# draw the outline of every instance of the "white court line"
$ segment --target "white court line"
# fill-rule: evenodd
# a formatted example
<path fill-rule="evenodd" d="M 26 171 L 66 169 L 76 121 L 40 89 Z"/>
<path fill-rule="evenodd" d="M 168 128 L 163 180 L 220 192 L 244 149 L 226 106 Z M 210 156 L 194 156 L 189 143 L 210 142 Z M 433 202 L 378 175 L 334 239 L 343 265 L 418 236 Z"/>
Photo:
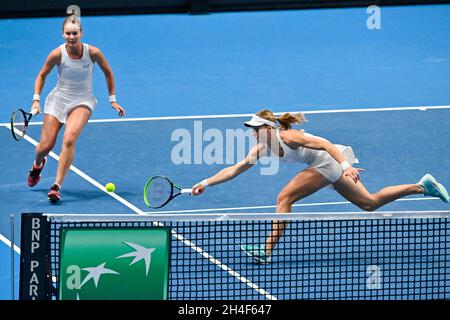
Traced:
<path fill-rule="evenodd" d="M 275 205 L 267 205 L 265 206 L 254 206 L 240 207 L 218 208 L 201 209 L 189 210 L 183 210 L 161 211 L 145 211 L 145 214 L 153 214 L 176 213 L 204 212 L 221 211 L 230 211 L 245 210 L 268 209 L 278 207 Z M 347 205 L 352 203 L 345 201 L 338 202 L 331 202 L 315 203 L 311 203 L 293 204 L 292 207 L 304 207 L 317 206 L 340 205 Z M 433 198 L 414 198 L 398 199 L 393 202 L 408 201 L 422 201 L 437 200 L 441 200 L 438 198 Z"/>
<path fill-rule="evenodd" d="M 217 266 L 253 289 L 270 300 L 277 300 L 277 298 L 262 288 L 261 288 L 226 265 L 219 260 L 215 258 L 201 248 L 197 246 L 192 242 L 183 237 L 183 236 L 172 231 L 172 235 L 178 240 L 182 242 Z M 121 203 L 139 215 L 145 215 L 145 213 L 141 210 L 123 198 L 112 192 L 107 192 L 104 186 L 83 172 L 79 169 L 72 165 L 71 164 L 70 169 L 71 170 L 93 185 L 114 198 Z M 29 136 L 26 135 L 22 138 L 35 146 L 39 143 Z M 58 161 L 59 161 L 59 156 L 52 151 L 48 155 Z M 9 241 L 9 247 L 11 244 Z M 8 127 L 10 127 L 8 123 Z"/>
<path fill-rule="evenodd" d="M 90 123 L 106 123 L 123 122 L 146 121 L 176 120 L 201 119 L 209 119 L 232 118 L 238 118 L 251 117 L 253 114 L 224 114 L 220 115 L 207 115 L 185 116 L 170 116 L 152 117 L 130 118 L 99 119 L 94 119 L 87 121 Z M 275 112 L 274 115 L 280 115 L 287 112 L 294 113 L 301 112 L 304 114 L 317 114 L 340 113 L 365 112 L 407 111 L 416 110 L 424 111 L 428 110 L 445 109 L 450 109 L 450 105 L 446 105 L 442 106 L 423 106 L 401 107 L 377 108 L 366 108 L 344 109 L 315 110 L 307 111 L 303 111 L 295 110 L 297 111 Z M 28 125 L 42 125 L 43 121 L 33 121 Z M 9 123 L 0 123 L 2 125 L 9 127 Z"/>
<path fill-rule="evenodd" d="M 0 241 L 4 242 L 7 246 L 11 248 L 11 241 L 1 234 L 0 235 Z M 19 254 L 21 253 L 21 252 L 20 248 L 16 245 L 14 245 L 14 251 Z"/>

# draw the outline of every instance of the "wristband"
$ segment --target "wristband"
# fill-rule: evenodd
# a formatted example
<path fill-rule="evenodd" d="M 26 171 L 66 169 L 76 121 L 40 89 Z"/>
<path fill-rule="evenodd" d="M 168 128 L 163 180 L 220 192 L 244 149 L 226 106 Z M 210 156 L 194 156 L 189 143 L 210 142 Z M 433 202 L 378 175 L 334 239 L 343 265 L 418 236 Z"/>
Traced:
<path fill-rule="evenodd" d="M 33 94 L 33 101 L 40 101 L 40 95 L 38 94 Z"/>
<path fill-rule="evenodd" d="M 340 164 L 343 170 L 344 171 L 350 167 L 352 166 L 347 162 L 349 161 L 344 161 Z"/>
<path fill-rule="evenodd" d="M 116 97 L 116 95 L 110 95 L 109 97 L 109 101 L 110 103 L 117 102 Z"/>
<path fill-rule="evenodd" d="M 205 187 L 209 186 L 207 180 L 208 179 L 203 179 L 205 180 L 202 180 L 199 184 L 203 186 L 204 187 Z"/>

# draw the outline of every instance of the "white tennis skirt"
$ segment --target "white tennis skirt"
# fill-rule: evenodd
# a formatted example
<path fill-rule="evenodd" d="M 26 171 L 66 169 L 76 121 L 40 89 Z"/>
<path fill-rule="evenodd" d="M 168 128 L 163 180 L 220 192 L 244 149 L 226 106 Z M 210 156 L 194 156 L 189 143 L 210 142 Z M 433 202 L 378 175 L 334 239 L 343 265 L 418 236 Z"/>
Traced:
<path fill-rule="evenodd" d="M 74 108 L 81 106 L 87 107 L 89 109 L 93 112 L 95 107 L 97 104 L 97 99 L 91 94 L 88 95 L 74 96 L 69 99 L 62 94 L 61 95 L 55 87 L 49 94 L 46 99 L 45 104 L 44 110 L 44 114 L 48 114 L 53 116 L 61 123 L 65 123 L 68 116 Z"/>
<path fill-rule="evenodd" d="M 342 167 L 329 153 L 325 153 L 323 157 L 312 163 L 308 168 L 314 168 L 328 180 L 332 183 L 334 183 L 339 180 L 343 173 Z M 345 146 L 336 144 L 336 146 L 346 158 L 348 162 L 352 165 L 359 162 L 354 153 L 352 148 L 349 146 Z"/>

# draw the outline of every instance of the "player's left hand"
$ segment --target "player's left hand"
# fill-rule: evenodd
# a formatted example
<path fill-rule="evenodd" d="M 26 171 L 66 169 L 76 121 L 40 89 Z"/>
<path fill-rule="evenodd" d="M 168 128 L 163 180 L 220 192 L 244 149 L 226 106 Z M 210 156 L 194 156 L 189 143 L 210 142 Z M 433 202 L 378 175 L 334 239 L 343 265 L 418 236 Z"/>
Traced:
<path fill-rule="evenodd" d="M 356 168 L 350 167 L 346 169 L 343 174 L 345 180 L 347 180 L 347 177 L 350 177 L 355 183 L 359 181 L 360 177 L 359 176 L 359 172 L 364 171 L 364 169 L 360 168 Z"/>
<path fill-rule="evenodd" d="M 112 108 L 116 109 L 116 112 L 117 110 L 119 116 L 121 116 L 121 117 L 125 115 L 125 109 L 122 107 L 116 102 L 112 102 L 111 105 Z"/>

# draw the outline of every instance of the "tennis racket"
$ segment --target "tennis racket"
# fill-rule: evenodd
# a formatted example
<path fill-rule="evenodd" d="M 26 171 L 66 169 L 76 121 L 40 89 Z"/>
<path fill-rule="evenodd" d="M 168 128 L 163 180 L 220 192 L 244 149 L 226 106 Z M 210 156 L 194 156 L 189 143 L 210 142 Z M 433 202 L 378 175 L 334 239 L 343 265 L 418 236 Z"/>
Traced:
<path fill-rule="evenodd" d="M 154 176 L 148 180 L 144 188 L 144 200 L 147 206 L 155 209 L 163 207 L 176 197 L 182 194 L 190 194 L 192 191 L 192 189 L 185 189 L 181 188 L 173 183 L 170 179 L 164 176 Z"/>
<path fill-rule="evenodd" d="M 23 138 L 28 128 L 28 125 L 32 117 L 38 113 L 38 109 L 32 109 L 31 113 L 29 112 L 24 111 L 24 110 L 20 108 L 12 112 L 10 123 L 11 125 L 11 132 L 13 137 L 16 141 L 20 141 L 21 138 Z"/>

